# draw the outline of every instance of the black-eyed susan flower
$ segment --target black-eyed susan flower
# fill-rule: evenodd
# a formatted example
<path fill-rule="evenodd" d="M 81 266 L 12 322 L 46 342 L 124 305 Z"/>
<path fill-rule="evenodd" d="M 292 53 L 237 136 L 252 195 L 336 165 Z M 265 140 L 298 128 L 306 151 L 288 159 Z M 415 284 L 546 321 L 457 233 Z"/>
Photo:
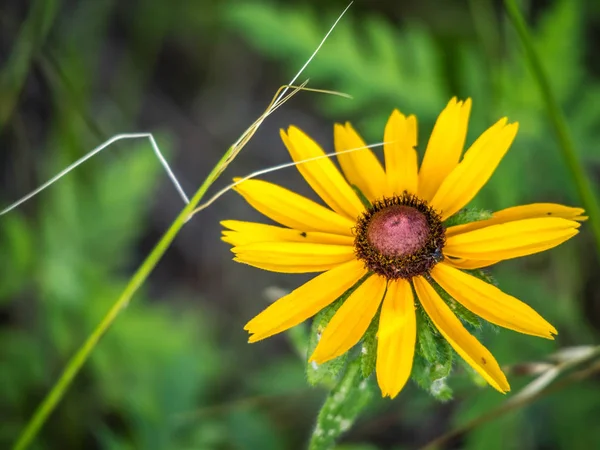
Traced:
<path fill-rule="evenodd" d="M 417 333 L 416 308 L 422 308 L 439 332 L 462 358 L 498 391 L 505 392 L 511 388 L 493 355 L 467 330 L 436 290 L 440 288 L 473 313 L 494 324 L 526 334 L 552 339 L 557 330 L 529 306 L 465 270 L 486 267 L 499 261 L 528 255 L 552 248 L 576 235 L 584 210 L 555 204 L 533 204 L 509 208 L 495 213 L 487 220 L 446 227 L 444 223 L 470 202 L 489 179 L 514 140 L 519 125 L 501 119 L 481 135 L 462 156 L 471 105 L 470 99 L 463 102 L 452 99 L 437 119 L 421 163 L 418 168 L 416 118 L 393 111 L 387 123 L 384 134 L 385 169 L 370 149 L 341 154 L 348 149 L 365 147 L 365 143 L 349 124 L 334 126 L 334 137 L 341 173 L 330 159 L 324 158 L 296 166 L 327 207 L 267 181 L 247 180 L 235 188 L 253 207 L 284 227 L 229 220 L 224 222 L 223 240 L 233 245 L 236 261 L 271 271 L 287 273 L 322 273 L 271 305 L 247 324 L 251 342 L 259 341 L 301 323 L 332 303 L 350 289 L 355 288 L 327 325 L 309 361 L 322 363 L 342 355 L 360 341 L 376 314 L 380 310 L 377 344 L 376 376 L 383 396 L 396 397 L 409 378 L 412 369 Z M 325 155 L 319 145 L 297 128 L 291 127 L 280 135 L 294 162 Z"/>

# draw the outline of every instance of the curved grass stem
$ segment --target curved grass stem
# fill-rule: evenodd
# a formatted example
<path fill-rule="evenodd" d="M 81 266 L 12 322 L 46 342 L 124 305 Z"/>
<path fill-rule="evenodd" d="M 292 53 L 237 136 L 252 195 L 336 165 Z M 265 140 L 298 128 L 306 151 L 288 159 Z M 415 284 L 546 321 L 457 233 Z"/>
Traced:
<path fill-rule="evenodd" d="M 543 98 L 562 153 L 563 158 L 573 178 L 579 195 L 588 216 L 596 244 L 597 254 L 600 259 L 600 206 L 596 198 L 590 181 L 577 154 L 565 117 L 552 91 L 549 81 L 536 50 L 526 22 L 517 5 L 515 0 L 504 0 L 505 6 L 510 21 L 516 30 L 524 47 L 526 58 L 530 65 L 532 72 L 541 92 Z"/>

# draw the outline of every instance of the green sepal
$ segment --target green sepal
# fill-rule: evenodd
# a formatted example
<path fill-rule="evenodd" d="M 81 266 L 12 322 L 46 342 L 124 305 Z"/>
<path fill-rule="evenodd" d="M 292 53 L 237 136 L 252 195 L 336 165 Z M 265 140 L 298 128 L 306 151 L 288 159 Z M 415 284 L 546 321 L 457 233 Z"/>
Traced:
<path fill-rule="evenodd" d="M 331 304 L 320 311 L 315 317 L 313 321 L 308 341 L 307 354 L 306 376 L 309 383 L 314 386 L 320 384 L 330 387 L 336 384 L 339 375 L 345 366 L 348 355 L 348 352 L 338 357 L 324 363 L 320 364 L 308 362 L 316 347 L 324 330 L 331 319 L 344 302 L 371 274 L 367 274 Z"/>
<path fill-rule="evenodd" d="M 437 360 L 438 350 L 436 340 L 436 332 L 433 327 L 433 325 L 420 306 L 416 311 L 417 327 L 417 351 L 428 361 L 433 361 Z"/>
<path fill-rule="evenodd" d="M 432 364 L 440 364 L 445 366 L 449 363 L 451 368 L 452 356 L 451 348 L 447 341 L 441 336 L 427 315 L 420 306 L 416 309 L 417 329 L 417 352 L 428 362 Z"/>
<path fill-rule="evenodd" d="M 485 220 L 492 218 L 492 212 L 490 211 L 477 208 L 466 208 L 459 211 L 442 223 L 446 228 L 478 221 Z"/>
<path fill-rule="evenodd" d="M 349 363 L 346 372 L 339 382 L 331 391 L 327 397 L 317 417 L 317 422 L 310 441 L 309 450 L 324 450 L 331 449 L 339 436 L 351 427 L 358 415 L 368 403 L 373 394 L 372 383 L 362 377 L 360 359 L 356 358 Z"/>
<path fill-rule="evenodd" d="M 462 305 L 451 296 L 429 276 L 428 281 L 456 316 L 465 324 L 469 326 L 474 330 L 480 330 L 482 327 L 482 322 L 480 318 Z"/>
<path fill-rule="evenodd" d="M 491 275 L 491 273 L 486 270 L 482 269 L 473 269 L 469 270 L 465 270 L 465 272 L 481 280 L 494 286 L 498 287 L 498 283 L 496 279 Z M 495 333 L 499 333 L 500 327 L 487 321 L 481 319 L 481 321 L 487 328 L 491 330 Z"/>
<path fill-rule="evenodd" d="M 444 350 L 448 353 L 438 362 L 429 362 L 423 356 L 418 353 L 415 354 L 411 375 L 411 379 L 420 387 L 431 395 L 437 400 L 442 401 L 446 401 L 451 399 L 453 393 L 451 388 L 447 385 L 446 381 L 452 369 L 453 351 L 449 347 Z"/>
<path fill-rule="evenodd" d="M 341 297 L 333 303 L 319 312 L 314 318 L 308 343 L 306 372 L 307 380 L 313 386 L 320 384 L 329 387 L 334 386 L 340 372 L 344 368 L 347 358 L 347 353 L 321 364 L 314 362 L 307 362 L 314 351 L 318 343 L 320 337 L 329 322 L 347 297 Z"/>
<path fill-rule="evenodd" d="M 429 393 L 437 400 L 443 402 L 447 401 L 452 400 L 453 396 L 453 390 L 448 386 L 447 381 L 447 377 L 440 377 L 432 382 L 429 388 Z"/>
<path fill-rule="evenodd" d="M 377 334 L 379 326 L 380 310 L 379 310 L 373 319 L 366 332 L 361 343 L 360 360 L 361 371 L 363 378 L 367 378 L 374 372 L 376 367 L 377 347 Z"/>
<path fill-rule="evenodd" d="M 472 269 L 468 270 L 463 271 L 481 280 L 494 286 L 498 287 L 498 283 L 496 279 L 487 271 L 482 269 Z"/>
<path fill-rule="evenodd" d="M 451 372 L 454 352 L 448 342 L 438 333 L 430 319 L 423 310 L 419 307 L 416 312 L 417 316 L 417 343 L 412 372 L 411 377 L 419 386 L 428 392 L 435 398 L 441 401 L 445 401 L 452 398 L 452 390 L 447 386 L 445 381 Z"/>
<path fill-rule="evenodd" d="M 352 184 L 351 186 L 352 188 L 359 198 L 364 207 L 367 209 L 371 208 L 372 206 L 371 202 L 368 200 L 364 194 L 356 185 Z"/>

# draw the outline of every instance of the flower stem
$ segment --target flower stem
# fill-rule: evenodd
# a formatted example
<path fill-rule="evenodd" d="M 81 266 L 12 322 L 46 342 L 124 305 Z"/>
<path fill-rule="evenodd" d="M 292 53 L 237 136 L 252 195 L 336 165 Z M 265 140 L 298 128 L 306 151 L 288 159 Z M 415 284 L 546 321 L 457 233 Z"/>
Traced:
<path fill-rule="evenodd" d="M 552 92 L 548 79 L 535 48 L 529 29 L 519 9 L 514 0 L 505 0 L 505 6 L 510 20 L 517 32 L 524 47 L 525 53 L 536 81 L 541 92 L 561 150 L 563 158 L 573 178 L 581 200 L 588 216 L 595 239 L 598 256 L 600 257 L 600 207 L 596 198 L 591 184 L 579 159 L 563 113 L 559 106 L 557 101 Z"/>
<path fill-rule="evenodd" d="M 126 308 L 131 298 L 148 277 L 178 233 L 187 221 L 191 213 L 220 174 L 224 169 L 237 147 L 231 146 L 209 174 L 191 200 L 181 212 L 150 253 L 132 277 L 122 293 L 108 312 L 68 363 L 60 377 L 38 407 L 12 449 L 21 450 L 27 448 L 49 416 L 61 399 L 100 339 L 109 328 L 122 310 Z"/>

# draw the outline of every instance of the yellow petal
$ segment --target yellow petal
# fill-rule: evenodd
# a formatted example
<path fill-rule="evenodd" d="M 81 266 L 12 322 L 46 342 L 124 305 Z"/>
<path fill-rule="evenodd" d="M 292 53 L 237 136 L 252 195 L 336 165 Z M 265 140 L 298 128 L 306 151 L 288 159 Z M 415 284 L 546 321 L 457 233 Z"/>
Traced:
<path fill-rule="evenodd" d="M 271 183 L 260 180 L 247 180 L 234 187 L 236 191 L 242 195 L 250 205 L 266 216 L 286 226 L 303 231 L 319 231 L 352 236 L 352 229 L 355 225 L 355 221 L 351 220 L 291 191 Z"/>
<path fill-rule="evenodd" d="M 355 259 L 355 251 L 353 246 L 304 243 L 294 242 L 265 242 L 244 245 L 231 248 L 236 255 L 235 260 L 252 266 L 283 273 L 301 273 L 326 271 L 342 263 Z"/>
<path fill-rule="evenodd" d="M 529 306 L 514 297 L 503 292 L 496 287 L 477 278 L 442 263 L 435 266 L 431 271 L 431 275 L 438 284 L 451 296 L 472 312 L 491 323 L 516 331 L 549 339 L 553 339 L 553 334 L 557 334 L 556 329 Z"/>
<path fill-rule="evenodd" d="M 308 231 L 309 232 L 258 223 L 230 220 L 221 221 L 221 225 L 229 229 L 222 232 L 222 240 L 236 246 L 264 242 L 300 242 L 343 245 L 353 246 L 354 240 L 353 236 L 344 236 L 336 234 Z"/>
<path fill-rule="evenodd" d="M 468 332 L 446 304 L 439 296 L 430 284 L 422 277 L 418 276 L 413 279 L 415 289 L 420 302 L 426 312 L 438 330 L 460 356 L 493 387 L 503 393 L 509 391 L 510 387 L 506 378 L 492 354 L 474 337 Z"/>
<path fill-rule="evenodd" d="M 397 110 L 394 110 L 390 116 L 386 125 L 384 135 L 384 151 L 387 181 L 388 183 L 387 195 L 401 195 L 405 190 L 413 194 L 417 194 L 418 184 L 418 176 L 417 153 L 415 148 L 417 144 L 417 121 L 414 115 L 407 117 L 402 114 Z"/>
<path fill-rule="evenodd" d="M 379 161 L 373 152 L 367 148 L 365 143 L 348 122 L 344 126 L 340 124 L 335 124 L 334 129 L 334 134 L 335 152 L 341 152 L 347 150 L 358 148 L 363 148 L 363 150 L 347 153 L 337 155 L 337 158 L 348 182 L 358 187 L 361 191 L 369 200 L 373 200 L 382 196 L 385 191 L 385 173 Z"/>
<path fill-rule="evenodd" d="M 458 211 L 471 201 L 479 191 L 487 182 L 508 150 L 516 135 L 518 128 L 517 122 L 505 126 L 506 119 L 501 119 L 478 138 L 465 154 L 463 159 L 444 180 L 431 202 L 431 206 L 441 212 L 443 221 Z"/>
<path fill-rule="evenodd" d="M 325 329 L 317 346 L 310 358 L 309 362 L 323 363 L 343 354 L 358 342 L 362 337 L 370 324 L 382 301 L 386 286 L 385 278 L 374 275 L 369 278 L 350 295 L 333 317 Z"/>
<path fill-rule="evenodd" d="M 433 198 L 445 178 L 457 165 L 464 147 L 471 107 L 471 98 L 462 103 L 453 98 L 439 116 L 436 122 L 429 140 L 419 174 L 419 196 L 423 199 L 429 201 Z"/>
<path fill-rule="evenodd" d="M 323 200 L 328 205 L 336 212 L 352 219 L 356 219 L 360 215 L 364 208 L 359 198 L 329 158 L 321 158 L 314 161 L 297 165 L 297 168 L 308 183 Z M 288 130 L 288 134 L 281 130 L 281 137 L 292 158 L 295 162 L 326 155 L 320 146 L 298 128 L 291 126 Z"/>
<path fill-rule="evenodd" d="M 494 213 L 492 218 L 461 225 L 450 227 L 446 230 L 446 236 L 450 236 L 473 230 L 483 228 L 492 225 L 530 218 L 557 217 L 578 221 L 587 219 L 582 216 L 585 211 L 581 208 L 564 206 L 564 205 L 549 203 L 535 203 L 533 204 L 523 205 L 507 208 Z"/>
<path fill-rule="evenodd" d="M 514 221 L 479 229 L 448 237 L 443 251 L 445 255 L 461 258 L 480 260 L 501 260 L 519 257 L 543 251 L 556 246 L 575 235 L 580 224 L 577 222 L 561 218 L 535 218 Z"/>
<path fill-rule="evenodd" d="M 246 324 L 245 329 L 252 335 L 248 342 L 255 342 L 286 330 L 302 322 L 311 317 L 341 296 L 344 292 L 352 287 L 366 272 L 363 263 L 358 261 L 350 261 L 326 272 L 314 278 L 287 295 L 275 302 Z"/>
<path fill-rule="evenodd" d="M 377 380 L 383 395 L 393 398 L 401 391 L 410 376 L 412 369 L 416 338 L 416 320 L 414 300 L 411 286 L 408 281 L 401 279 L 389 283 L 381 311 L 378 334 L 376 369 Z"/>
<path fill-rule="evenodd" d="M 478 260 L 470 259 L 456 258 L 446 257 L 444 262 L 456 268 L 469 270 L 487 267 L 495 264 L 500 261 L 492 260 Z"/>

